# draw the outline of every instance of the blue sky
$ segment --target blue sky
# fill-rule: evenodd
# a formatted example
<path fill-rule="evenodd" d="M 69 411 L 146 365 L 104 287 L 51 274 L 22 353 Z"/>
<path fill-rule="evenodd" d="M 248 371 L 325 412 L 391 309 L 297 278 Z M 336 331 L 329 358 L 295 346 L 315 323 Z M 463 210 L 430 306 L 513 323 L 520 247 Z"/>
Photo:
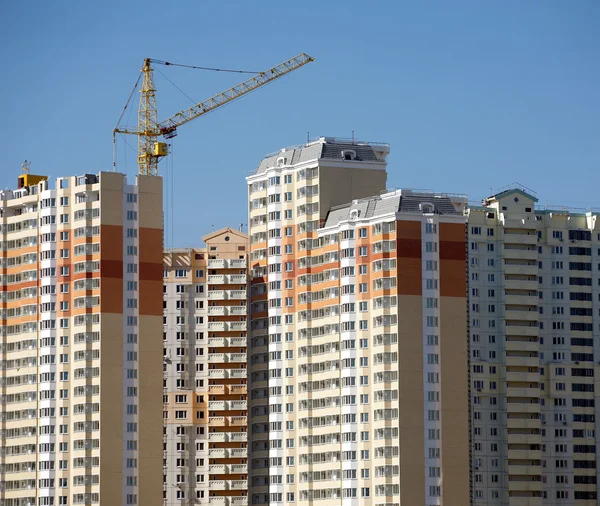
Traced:
<path fill-rule="evenodd" d="M 316 58 L 316 62 L 224 108 L 180 128 L 171 160 L 161 162 L 162 175 L 172 170 L 173 203 L 167 245 L 200 245 L 201 236 L 213 229 L 247 222 L 245 177 L 267 153 L 318 135 L 349 137 L 390 143 L 388 186 L 467 193 L 473 201 L 515 180 L 537 191 L 541 203 L 599 207 L 600 169 L 600 3 L 594 0 L 406 2 L 286 1 L 70 2 L 5 2 L 0 16 L 0 40 L 3 70 L 0 82 L 0 127 L 4 147 L 0 152 L 0 187 L 14 187 L 22 160 L 32 160 L 33 172 L 58 176 L 112 169 L 112 131 L 146 57 L 197 65 L 262 70 L 304 51 Z M 202 100 L 242 80 L 243 76 L 161 67 L 160 71 L 196 101 Z M 191 102 L 158 73 L 156 77 L 159 119 L 166 118 Z M 119 140 L 119 169 L 135 175 L 135 151 Z M 127 140 L 135 148 L 135 137 Z"/>

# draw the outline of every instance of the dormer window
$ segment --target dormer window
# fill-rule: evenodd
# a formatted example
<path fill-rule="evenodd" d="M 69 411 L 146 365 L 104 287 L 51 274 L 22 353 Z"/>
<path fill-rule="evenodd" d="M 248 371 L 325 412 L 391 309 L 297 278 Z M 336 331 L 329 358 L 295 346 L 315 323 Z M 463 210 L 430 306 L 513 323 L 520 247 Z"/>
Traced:
<path fill-rule="evenodd" d="M 427 214 L 432 214 L 434 211 L 434 205 L 428 202 L 424 202 L 419 205 L 419 206 L 422 213 Z"/>
<path fill-rule="evenodd" d="M 280 167 L 286 164 L 287 160 L 288 159 L 284 157 L 281 157 L 277 158 L 277 166 Z"/>
<path fill-rule="evenodd" d="M 358 219 L 360 212 L 358 209 L 354 209 L 350 211 L 349 219 L 353 221 L 354 220 Z"/>
<path fill-rule="evenodd" d="M 342 153 L 342 157 L 344 160 L 348 160 L 348 161 L 357 159 L 356 158 L 356 152 L 353 150 L 343 150 Z"/>

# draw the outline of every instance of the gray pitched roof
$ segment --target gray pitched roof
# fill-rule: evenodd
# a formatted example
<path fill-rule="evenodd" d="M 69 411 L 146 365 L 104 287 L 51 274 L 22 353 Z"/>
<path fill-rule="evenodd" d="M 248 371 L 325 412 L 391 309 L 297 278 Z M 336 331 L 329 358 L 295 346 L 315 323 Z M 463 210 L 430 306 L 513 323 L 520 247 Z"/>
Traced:
<path fill-rule="evenodd" d="M 336 225 L 343 221 L 348 220 L 352 212 L 358 211 L 358 218 L 370 218 L 398 212 L 415 213 L 422 213 L 420 204 L 427 203 L 433 204 L 435 214 L 458 215 L 462 213 L 457 211 L 451 200 L 448 196 L 430 193 L 415 193 L 408 190 L 403 190 L 391 193 L 375 196 L 339 206 L 331 208 L 326 218 L 325 227 Z"/>
<path fill-rule="evenodd" d="M 325 138 L 309 144 L 285 148 L 274 154 L 267 155 L 260 163 L 254 174 L 259 174 L 263 173 L 268 169 L 276 166 L 277 160 L 281 157 L 286 159 L 285 165 L 293 165 L 304 162 L 317 159 L 342 159 L 342 151 L 347 150 L 351 150 L 355 152 L 356 156 L 355 160 L 360 161 L 377 162 L 382 160 L 378 158 L 372 146 L 367 143 L 361 143 L 343 142 L 329 138 Z"/>

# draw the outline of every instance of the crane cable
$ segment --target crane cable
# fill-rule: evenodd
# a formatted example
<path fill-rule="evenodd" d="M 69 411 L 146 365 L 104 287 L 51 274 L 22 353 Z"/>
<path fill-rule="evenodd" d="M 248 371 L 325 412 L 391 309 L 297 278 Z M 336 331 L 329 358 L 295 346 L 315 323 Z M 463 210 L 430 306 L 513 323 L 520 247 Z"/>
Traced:
<path fill-rule="evenodd" d="M 225 72 L 229 73 L 250 74 L 260 74 L 263 72 L 259 71 L 238 70 L 234 69 L 225 69 L 205 67 L 196 66 L 174 63 L 166 61 L 158 60 L 154 59 L 150 59 L 150 62 L 167 66 L 176 66 L 186 68 L 202 70 L 206 71 Z"/>
<path fill-rule="evenodd" d="M 170 83 L 179 91 L 190 100 L 193 104 L 197 104 L 198 102 L 193 99 L 188 95 L 180 88 L 170 79 L 163 73 L 158 69 L 156 67 L 156 71 L 158 72 Z"/>

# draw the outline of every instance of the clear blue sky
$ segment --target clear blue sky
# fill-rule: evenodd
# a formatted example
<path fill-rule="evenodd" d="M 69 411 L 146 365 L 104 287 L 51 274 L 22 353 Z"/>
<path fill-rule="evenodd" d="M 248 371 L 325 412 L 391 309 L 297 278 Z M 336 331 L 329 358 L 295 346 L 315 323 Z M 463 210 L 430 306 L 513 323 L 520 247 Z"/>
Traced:
<path fill-rule="evenodd" d="M 145 57 L 198 65 L 263 70 L 303 51 L 315 57 L 316 62 L 226 107 L 180 128 L 173 159 L 174 225 L 167 242 L 181 247 L 200 243 L 200 237 L 214 228 L 247 223 L 245 175 L 255 168 L 264 154 L 318 135 L 350 137 L 353 129 L 359 139 L 390 142 L 388 186 L 460 192 L 475 200 L 515 180 L 539 192 L 540 202 L 600 207 L 600 3 L 593 0 L 407 2 L 301 1 L 216 1 L 5 2 L 0 16 L 0 39 L 3 71 L 0 81 L 0 111 L 3 148 L 0 152 L 0 187 L 14 187 L 22 160 L 33 160 L 33 172 L 58 176 L 112 169 L 112 131 Z M 160 67 L 163 73 L 198 102 L 242 80 L 239 76 Z M 156 77 L 160 120 L 189 105 L 187 98 L 158 73 Z M 119 141 L 119 169 L 135 174 L 135 151 Z M 170 162 L 162 161 L 164 175 Z"/>

